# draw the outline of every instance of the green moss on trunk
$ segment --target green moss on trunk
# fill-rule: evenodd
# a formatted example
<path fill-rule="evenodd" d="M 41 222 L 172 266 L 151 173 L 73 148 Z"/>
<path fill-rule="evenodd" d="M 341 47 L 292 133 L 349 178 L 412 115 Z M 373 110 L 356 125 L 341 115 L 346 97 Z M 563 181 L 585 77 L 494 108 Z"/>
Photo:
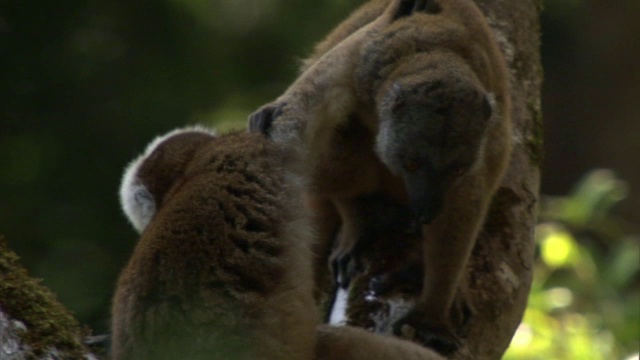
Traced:
<path fill-rule="evenodd" d="M 38 358 L 54 349 L 65 359 L 85 359 L 85 355 L 88 351 L 81 341 L 88 331 L 82 328 L 77 321 L 67 309 L 57 301 L 55 294 L 41 284 L 39 280 L 29 277 L 27 271 L 18 263 L 19 257 L 8 248 L 7 240 L 0 236 L 0 309 L 14 319 L 22 321 L 26 325 L 27 329 L 22 336 L 23 343 L 33 349 L 27 358 L 32 359 Z"/>

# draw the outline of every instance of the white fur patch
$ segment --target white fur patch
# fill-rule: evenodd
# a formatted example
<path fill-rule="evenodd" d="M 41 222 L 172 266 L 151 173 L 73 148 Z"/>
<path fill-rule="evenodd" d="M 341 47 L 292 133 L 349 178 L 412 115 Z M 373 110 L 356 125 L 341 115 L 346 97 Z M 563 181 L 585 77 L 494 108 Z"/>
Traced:
<path fill-rule="evenodd" d="M 151 220 L 156 211 L 156 203 L 155 198 L 137 176 L 139 168 L 151 153 L 163 142 L 173 136 L 187 132 L 200 132 L 214 136 L 216 135 L 215 130 L 200 126 L 193 126 L 173 130 L 163 135 L 156 137 L 146 148 L 144 152 L 130 163 L 127 166 L 124 172 L 119 193 L 121 206 L 124 213 L 137 231 L 142 232 Z"/>
<path fill-rule="evenodd" d="M 120 200 L 122 209 L 125 214 L 134 227 L 138 232 L 142 232 L 149 222 L 155 213 L 156 208 L 156 204 L 152 194 L 147 189 L 139 180 L 137 176 L 138 169 L 142 163 L 146 156 L 141 156 L 130 163 L 125 171 L 120 189 Z"/>
<path fill-rule="evenodd" d="M 497 103 L 495 94 L 492 92 L 488 92 L 486 96 L 487 96 L 487 99 L 491 107 L 493 113 L 494 112 L 499 110 L 498 106 L 497 108 Z"/>
<path fill-rule="evenodd" d="M 182 128 L 175 129 L 163 135 L 157 136 L 146 148 L 142 156 L 142 157 L 146 157 L 152 152 L 164 141 L 171 137 L 182 133 L 191 132 L 198 132 L 216 136 L 216 132 L 215 129 L 210 128 L 200 125 L 195 125 Z"/>
<path fill-rule="evenodd" d="M 340 287 L 337 292 L 335 300 L 331 310 L 329 324 L 334 325 L 345 325 L 347 321 L 346 313 L 348 298 L 348 290 L 344 289 Z"/>

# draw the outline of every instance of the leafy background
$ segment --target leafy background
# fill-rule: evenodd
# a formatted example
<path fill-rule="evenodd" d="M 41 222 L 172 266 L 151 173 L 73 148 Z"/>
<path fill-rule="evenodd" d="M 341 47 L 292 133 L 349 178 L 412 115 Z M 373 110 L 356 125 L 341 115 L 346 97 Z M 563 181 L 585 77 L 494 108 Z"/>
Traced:
<path fill-rule="evenodd" d="M 187 123 L 211 123 L 223 129 L 243 126 L 248 113 L 281 93 L 295 76 L 298 60 L 310 52 L 313 44 L 358 5 L 359 1 L 309 0 L 140 0 L 136 1 L 72 0 L 61 2 L 0 0 L 0 233 L 6 236 L 33 275 L 42 279 L 79 318 L 100 334 L 108 330 L 108 309 L 115 280 L 137 237 L 121 214 L 116 195 L 123 167 L 156 135 Z M 543 172 L 541 222 L 538 229 L 539 255 L 529 308 L 506 359 L 625 359 L 638 353 L 640 333 L 640 251 L 637 225 L 640 220 L 640 171 L 636 157 L 640 153 L 639 126 L 640 71 L 637 62 L 640 57 L 640 1 L 548 0 L 543 15 L 543 61 L 546 75 L 543 100 L 546 151 Z"/>

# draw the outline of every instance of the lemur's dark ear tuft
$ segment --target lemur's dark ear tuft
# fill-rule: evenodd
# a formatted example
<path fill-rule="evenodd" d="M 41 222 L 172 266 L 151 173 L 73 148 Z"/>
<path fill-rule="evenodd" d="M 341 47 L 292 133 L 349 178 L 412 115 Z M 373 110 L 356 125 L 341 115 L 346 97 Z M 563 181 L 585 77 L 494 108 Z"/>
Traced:
<path fill-rule="evenodd" d="M 492 103 L 488 97 L 487 96 L 483 96 L 482 103 L 482 110 L 483 118 L 486 120 L 490 119 L 493 113 L 493 107 Z"/>
<path fill-rule="evenodd" d="M 266 136 L 270 136 L 269 135 L 273 122 L 281 115 L 283 107 L 286 106 L 286 102 L 281 104 L 269 104 L 264 106 L 249 116 L 248 127 L 248 132 L 254 132 L 261 133 Z"/>

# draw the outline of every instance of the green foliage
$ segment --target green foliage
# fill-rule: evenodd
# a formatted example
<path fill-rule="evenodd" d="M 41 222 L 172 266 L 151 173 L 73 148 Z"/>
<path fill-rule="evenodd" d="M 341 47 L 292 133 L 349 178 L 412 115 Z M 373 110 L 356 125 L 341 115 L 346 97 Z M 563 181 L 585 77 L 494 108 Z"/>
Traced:
<path fill-rule="evenodd" d="M 611 208 L 627 194 L 627 185 L 607 170 L 597 170 L 588 174 L 568 197 L 549 199 L 543 203 L 541 211 L 541 222 L 538 226 L 536 235 L 539 246 L 539 256 L 536 266 L 528 307 L 523 320 L 504 359 L 532 360 L 537 359 L 573 359 L 582 360 L 637 359 L 640 334 L 640 246 L 637 235 L 630 235 L 630 230 L 610 213 Z"/>

